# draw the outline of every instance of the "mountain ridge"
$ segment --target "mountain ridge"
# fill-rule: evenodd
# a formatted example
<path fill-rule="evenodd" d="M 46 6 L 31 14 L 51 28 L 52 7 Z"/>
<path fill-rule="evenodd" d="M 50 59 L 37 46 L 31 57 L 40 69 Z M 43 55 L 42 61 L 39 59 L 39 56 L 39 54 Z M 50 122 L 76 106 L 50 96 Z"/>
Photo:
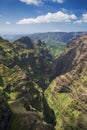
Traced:
<path fill-rule="evenodd" d="M 43 33 L 38 33 L 28 34 L 24 35 L 26 34 L 14 35 L 2 35 L 3 37 L 9 40 L 13 40 L 13 41 L 20 38 L 21 37 L 25 36 L 29 36 L 32 40 L 37 39 L 39 39 L 46 42 L 47 41 L 52 40 L 50 41 L 55 41 L 56 43 L 61 42 L 65 42 L 65 43 L 69 42 L 70 39 L 71 40 L 76 37 L 79 36 L 87 34 L 87 32 L 41 32 Z M 64 39 L 63 41 L 63 37 L 64 35 Z M 53 38 L 52 36 L 53 34 Z M 67 40 L 65 40 L 66 38 Z M 60 39 L 62 40 L 59 40 Z"/>

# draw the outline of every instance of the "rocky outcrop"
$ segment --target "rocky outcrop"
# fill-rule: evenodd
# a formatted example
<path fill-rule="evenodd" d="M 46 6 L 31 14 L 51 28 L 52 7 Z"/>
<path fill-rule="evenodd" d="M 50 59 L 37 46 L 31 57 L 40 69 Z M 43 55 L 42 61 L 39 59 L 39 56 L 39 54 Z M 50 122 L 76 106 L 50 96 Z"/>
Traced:
<path fill-rule="evenodd" d="M 19 39 L 14 42 L 14 44 L 17 44 L 18 42 L 22 44 L 22 43 L 26 45 L 28 45 L 26 46 L 30 49 L 34 49 L 34 47 L 30 38 L 28 37 L 23 37 Z"/>

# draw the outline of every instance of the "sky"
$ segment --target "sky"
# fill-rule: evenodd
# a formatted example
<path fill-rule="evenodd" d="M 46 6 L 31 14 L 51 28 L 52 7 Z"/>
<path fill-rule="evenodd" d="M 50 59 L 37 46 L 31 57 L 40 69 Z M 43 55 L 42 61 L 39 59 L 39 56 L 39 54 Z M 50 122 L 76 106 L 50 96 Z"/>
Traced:
<path fill-rule="evenodd" d="M 42 32 L 62 32 L 83 31 L 87 31 L 87 0 L 0 0 L 0 34 L 28 34 Z"/>

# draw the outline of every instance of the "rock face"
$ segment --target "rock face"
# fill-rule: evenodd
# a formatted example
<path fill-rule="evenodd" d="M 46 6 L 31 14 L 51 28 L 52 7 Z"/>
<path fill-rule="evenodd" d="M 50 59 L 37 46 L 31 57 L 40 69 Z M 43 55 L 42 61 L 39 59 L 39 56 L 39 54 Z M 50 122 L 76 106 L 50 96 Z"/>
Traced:
<path fill-rule="evenodd" d="M 83 62 L 86 62 L 87 50 L 86 52 L 87 48 L 87 39 L 85 39 L 81 37 L 78 39 L 72 40 L 69 44 L 68 42 L 67 48 L 66 48 L 64 53 L 57 59 L 56 60 L 54 63 L 54 66 L 56 75 L 60 75 L 70 71 L 75 67 L 80 64 L 83 64 Z"/>
<path fill-rule="evenodd" d="M 48 88 L 45 92 L 45 96 L 48 101 L 49 106 L 53 109 L 56 116 L 56 130 L 86 130 L 87 128 L 87 88 L 87 37 L 85 36 L 86 37 L 81 37 L 71 41 L 68 45 L 64 53 L 57 59 L 56 60 L 54 64 L 54 69 L 56 73 L 56 77 L 58 75 L 52 82 Z"/>

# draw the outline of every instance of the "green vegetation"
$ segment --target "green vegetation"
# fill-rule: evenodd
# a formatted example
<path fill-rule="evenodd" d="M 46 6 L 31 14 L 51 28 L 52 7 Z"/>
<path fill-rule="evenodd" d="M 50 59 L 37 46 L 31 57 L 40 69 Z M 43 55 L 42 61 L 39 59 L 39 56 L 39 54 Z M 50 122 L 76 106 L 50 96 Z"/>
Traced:
<path fill-rule="evenodd" d="M 5 104 L 1 102 L 0 101 L 1 109 L 0 107 L 0 112 L 2 115 L 0 113 L 0 121 L 3 119 L 6 124 L 6 128 L 7 127 L 9 120 L 4 119 L 8 117 L 10 120 L 9 127 L 8 129 L 15 130 L 15 129 L 20 130 L 24 129 L 28 130 L 29 129 L 31 130 L 33 125 L 35 125 L 35 128 L 38 127 L 42 126 L 44 128 L 43 130 L 47 127 L 52 127 L 53 130 L 53 126 L 49 126 L 46 123 L 44 112 L 43 94 L 43 89 L 46 89 L 48 82 L 49 84 L 51 68 L 50 66 L 52 59 L 51 61 L 51 56 L 45 44 L 38 40 L 36 45 L 34 40 L 32 43 L 31 40 L 29 42 L 29 38 L 25 37 L 14 42 L 15 43 L 10 43 L 9 41 L 2 39 L 0 41 L 0 89 L 0 98 L 3 102 L 4 97 L 2 96 L 4 92 L 5 98 Z M 8 111 L 5 113 L 3 108 L 10 108 L 7 110 L 11 111 L 11 119 L 10 119 L 10 115 Z M 5 126 L 1 126 L 1 122 L 0 123 L 0 129 Z M 40 125 L 36 123 L 36 122 L 40 122 Z M 4 113 L 7 115 L 3 117 Z M 28 121 L 31 122 L 29 126 Z M 49 70 L 49 74 L 48 76 L 48 72 Z M 40 87 L 38 86 L 41 85 Z"/>
<path fill-rule="evenodd" d="M 56 122 L 57 122 L 55 127 L 56 129 L 57 130 L 64 130 L 68 129 L 73 130 L 71 129 L 77 130 L 77 126 L 78 122 L 77 123 L 80 113 L 80 111 L 76 110 L 75 107 L 75 102 L 70 96 L 68 93 L 59 93 L 53 90 L 53 89 L 55 85 L 55 80 L 53 84 L 52 82 L 52 85 L 46 90 L 45 95 L 50 107 L 51 107 L 52 110 L 53 108 L 56 118 Z"/>
<path fill-rule="evenodd" d="M 56 68 L 56 71 L 59 76 L 54 79 L 49 86 L 45 92 L 45 96 L 50 107 L 54 111 L 56 118 L 56 127 L 55 125 L 56 130 L 86 130 L 87 128 L 87 119 L 83 116 L 87 117 L 87 62 L 86 58 L 87 56 L 87 52 L 85 48 L 87 48 L 86 40 L 84 43 L 84 39 L 76 39 L 78 40 L 73 40 L 69 45 L 65 52 L 57 59 L 56 60 L 54 71 Z"/>
<path fill-rule="evenodd" d="M 60 55 L 64 50 L 66 46 L 66 44 L 64 43 L 60 43 L 49 41 L 47 41 L 46 44 L 48 48 L 48 49 L 50 52 L 53 58 L 53 60 L 59 57 Z"/>
<path fill-rule="evenodd" d="M 69 44 L 65 51 L 61 56 L 61 54 L 64 49 L 66 45 L 61 42 L 57 43 L 53 41 L 49 41 L 45 44 L 39 40 L 35 40 L 31 41 L 31 39 L 27 37 L 22 38 L 17 40 L 12 43 L 4 39 L 0 38 L 0 130 L 6 130 L 6 128 L 9 130 L 54 130 L 54 126 L 56 130 L 87 130 L 87 50 L 86 52 L 87 45 L 84 40 L 80 39 L 74 40 Z"/>

